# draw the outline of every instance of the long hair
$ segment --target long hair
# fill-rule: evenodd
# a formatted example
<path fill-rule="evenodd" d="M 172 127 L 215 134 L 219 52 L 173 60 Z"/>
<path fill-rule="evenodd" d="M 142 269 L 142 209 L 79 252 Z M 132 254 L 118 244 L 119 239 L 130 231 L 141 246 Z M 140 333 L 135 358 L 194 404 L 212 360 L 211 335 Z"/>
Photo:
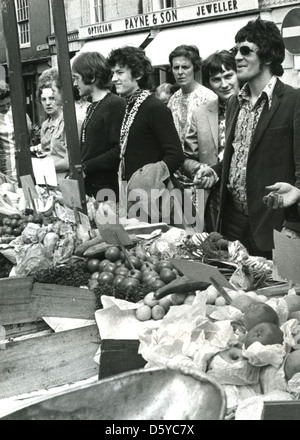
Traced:
<path fill-rule="evenodd" d="M 193 65 L 194 71 L 195 73 L 199 71 L 200 71 L 201 65 L 201 59 L 198 47 L 194 45 L 180 45 L 175 48 L 169 55 L 169 61 L 171 69 L 172 69 L 172 63 L 174 58 L 177 57 L 183 56 L 191 61 Z"/>
<path fill-rule="evenodd" d="M 120 48 L 113 50 L 109 53 L 107 60 L 111 68 L 115 67 L 117 65 L 124 67 L 126 66 L 130 69 L 132 77 L 136 79 L 138 84 L 141 89 L 152 89 L 152 81 L 151 76 L 153 68 L 150 59 L 146 56 L 144 51 L 140 48 L 131 46 L 125 46 Z M 140 75 L 141 79 L 137 79 Z"/>
<path fill-rule="evenodd" d="M 4 81 L 0 81 L 0 100 L 2 100 L 6 98 L 10 97 L 10 91 L 9 84 Z"/>
<path fill-rule="evenodd" d="M 229 70 L 237 71 L 235 59 L 232 53 L 226 50 L 220 50 L 222 51 L 217 51 L 212 54 L 206 58 L 203 62 L 202 67 L 202 77 L 203 85 L 210 88 L 210 78 L 220 73 L 223 73 L 224 69 Z"/>
<path fill-rule="evenodd" d="M 285 57 L 285 48 L 283 39 L 277 26 L 274 22 L 263 20 L 259 18 L 250 22 L 238 31 L 235 37 L 235 43 L 241 43 L 247 40 L 248 41 L 256 44 L 259 49 L 257 53 L 261 61 L 269 63 L 271 74 L 278 76 L 282 76 L 284 72 L 282 65 Z"/>
<path fill-rule="evenodd" d="M 82 81 L 86 84 L 92 84 L 94 81 L 96 86 L 100 89 L 105 89 L 110 88 L 111 82 L 111 70 L 104 56 L 98 52 L 83 52 L 76 55 L 73 59 L 72 68 L 72 72 L 82 75 Z"/>

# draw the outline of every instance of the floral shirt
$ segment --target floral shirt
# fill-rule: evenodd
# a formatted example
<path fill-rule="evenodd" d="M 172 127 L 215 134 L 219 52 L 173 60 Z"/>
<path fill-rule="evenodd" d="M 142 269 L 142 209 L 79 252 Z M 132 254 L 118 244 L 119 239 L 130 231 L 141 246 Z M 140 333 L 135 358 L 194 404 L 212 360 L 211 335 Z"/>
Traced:
<path fill-rule="evenodd" d="M 188 130 L 190 126 L 191 122 L 192 113 L 194 109 L 216 99 L 216 95 L 209 89 L 199 84 L 197 88 L 193 91 L 187 94 L 184 94 L 181 89 L 180 89 L 172 95 L 168 103 L 168 107 L 170 108 L 172 112 L 175 125 L 181 141 L 182 145 L 184 144 L 185 137 Z"/>
<path fill-rule="evenodd" d="M 246 184 L 247 164 L 249 151 L 253 137 L 254 132 L 264 107 L 266 104 L 270 108 L 271 106 L 274 89 L 277 79 L 274 75 L 269 82 L 264 88 L 254 106 L 252 108 L 250 101 L 250 92 L 248 84 L 245 84 L 238 95 L 240 110 L 236 124 L 233 145 L 233 154 L 229 174 L 228 188 L 233 198 L 235 204 L 246 214 L 248 212 L 247 207 Z"/>

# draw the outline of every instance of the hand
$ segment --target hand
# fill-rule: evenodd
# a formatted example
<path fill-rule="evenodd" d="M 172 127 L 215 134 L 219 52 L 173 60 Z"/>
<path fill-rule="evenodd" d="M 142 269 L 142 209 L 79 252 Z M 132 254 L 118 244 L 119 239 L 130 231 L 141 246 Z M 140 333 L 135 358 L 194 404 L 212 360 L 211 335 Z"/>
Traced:
<path fill-rule="evenodd" d="M 266 187 L 266 189 L 272 191 L 268 195 L 263 198 L 263 202 L 270 208 L 275 209 L 288 207 L 296 203 L 300 203 L 300 190 L 296 187 L 288 183 L 284 182 L 278 182 L 273 185 Z"/>
<path fill-rule="evenodd" d="M 205 165 L 200 167 L 195 176 L 193 182 L 196 188 L 203 189 L 210 189 L 216 182 L 215 174 L 213 170 L 208 166 Z"/>

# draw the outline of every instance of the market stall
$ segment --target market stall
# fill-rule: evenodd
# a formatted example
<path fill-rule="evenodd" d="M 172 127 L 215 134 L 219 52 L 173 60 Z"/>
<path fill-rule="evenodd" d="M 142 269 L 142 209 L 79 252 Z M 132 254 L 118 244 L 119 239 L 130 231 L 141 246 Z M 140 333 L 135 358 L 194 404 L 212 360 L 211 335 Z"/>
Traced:
<path fill-rule="evenodd" d="M 148 390 L 155 371 L 168 386 L 157 386 L 144 402 L 149 411 L 141 413 L 144 418 L 155 418 L 157 413 L 151 413 L 151 402 L 163 394 L 163 419 L 213 418 L 220 419 L 299 418 L 300 372 L 299 328 L 300 322 L 299 236 L 274 231 L 276 247 L 273 261 L 251 256 L 239 241 L 230 242 L 218 233 L 194 233 L 162 223 L 150 224 L 134 219 L 122 218 L 116 210 L 116 222 L 106 222 L 103 208 L 96 200 L 85 196 L 82 190 L 82 177 L 76 148 L 75 123 L 68 66 L 62 79 L 66 91 L 65 114 L 73 116 L 68 124 L 69 143 L 73 148 L 72 174 L 59 189 L 52 183 L 49 175 L 36 176 L 28 166 L 20 175 L 20 187 L 1 176 L 0 189 L 0 402 L 0 418 L 49 418 L 49 411 L 43 414 L 39 405 L 33 417 L 27 407 L 49 399 L 49 408 L 55 418 L 101 418 L 97 408 L 98 401 L 93 400 L 93 411 L 87 414 L 84 410 L 88 398 L 102 385 L 106 393 L 146 376 Z M 219 413 L 207 411 L 214 406 L 205 394 L 205 407 L 201 414 L 192 411 L 198 403 L 196 394 L 188 413 L 178 413 L 173 405 L 178 398 L 176 385 L 185 391 L 195 385 L 194 380 L 200 388 L 209 384 L 218 403 Z M 62 66 L 66 42 L 60 24 L 62 2 L 53 0 L 55 25 L 57 29 L 60 62 Z M 67 414 L 60 408 L 61 400 L 76 393 L 78 405 Z M 136 395 L 123 393 L 124 400 L 131 398 L 133 412 L 122 413 L 123 418 L 135 417 L 140 408 L 134 399 Z M 20 147 L 27 158 L 26 148 Z M 7 7 L 12 8 L 13 2 L 8 2 Z M 23 408 L 26 413 L 16 413 Z"/>
<path fill-rule="evenodd" d="M 138 369 L 187 369 L 204 375 L 222 387 L 226 398 L 225 419 L 261 418 L 265 402 L 281 403 L 299 405 L 299 358 L 298 341 L 300 301 L 297 267 L 290 269 L 297 253 L 298 237 L 275 232 L 277 248 L 274 255 L 276 262 L 251 256 L 239 241 L 229 242 L 219 234 L 196 233 L 190 236 L 185 230 L 161 223 L 153 225 L 122 217 L 116 225 L 98 224 L 99 215 L 103 215 L 103 207 L 93 199 L 87 198 L 87 215 L 81 213 L 54 187 L 34 187 L 38 195 L 31 206 L 22 189 L 2 184 L 0 188 L 1 239 L 0 250 L 2 260 L 0 286 L 0 319 L 2 332 L 0 416 L 8 418 L 19 408 L 53 395 L 81 387 L 92 386 L 112 376 Z M 289 276 L 284 278 L 288 266 Z"/>

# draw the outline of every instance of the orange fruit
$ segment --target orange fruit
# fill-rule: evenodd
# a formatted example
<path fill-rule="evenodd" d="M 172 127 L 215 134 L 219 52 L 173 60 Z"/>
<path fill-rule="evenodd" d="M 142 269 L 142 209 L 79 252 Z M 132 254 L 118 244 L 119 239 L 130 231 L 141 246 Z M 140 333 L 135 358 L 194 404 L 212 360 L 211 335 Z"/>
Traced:
<path fill-rule="evenodd" d="M 157 320 L 158 320 L 162 319 L 165 315 L 166 313 L 164 307 L 158 304 L 159 305 L 155 305 L 151 310 L 151 313 L 152 319 Z"/>
<path fill-rule="evenodd" d="M 144 299 L 143 300 L 144 304 L 149 306 L 150 307 L 154 307 L 154 306 L 159 304 L 158 300 L 154 299 L 154 292 L 152 291 L 145 295 Z"/>
<path fill-rule="evenodd" d="M 143 304 L 137 308 L 136 311 L 136 318 L 140 321 L 146 321 L 151 319 L 151 307 L 147 305 Z"/>

